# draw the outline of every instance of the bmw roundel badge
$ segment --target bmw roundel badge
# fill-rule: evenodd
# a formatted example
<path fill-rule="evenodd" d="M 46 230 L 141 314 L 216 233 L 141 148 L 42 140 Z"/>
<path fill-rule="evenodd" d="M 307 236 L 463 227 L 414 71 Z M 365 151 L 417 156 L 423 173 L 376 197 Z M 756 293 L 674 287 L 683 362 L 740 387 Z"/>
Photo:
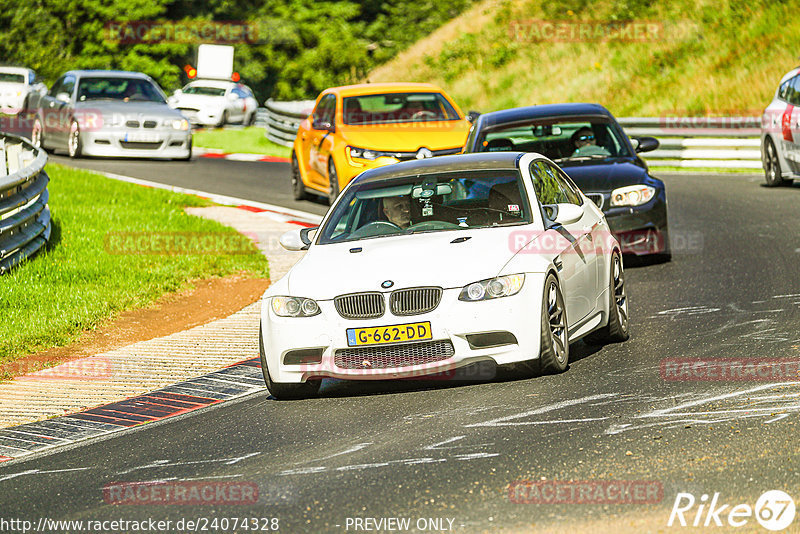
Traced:
<path fill-rule="evenodd" d="M 394 284 L 394 282 L 390 280 L 385 280 L 387 281 L 382 282 L 381 287 L 385 289 L 391 288 Z"/>

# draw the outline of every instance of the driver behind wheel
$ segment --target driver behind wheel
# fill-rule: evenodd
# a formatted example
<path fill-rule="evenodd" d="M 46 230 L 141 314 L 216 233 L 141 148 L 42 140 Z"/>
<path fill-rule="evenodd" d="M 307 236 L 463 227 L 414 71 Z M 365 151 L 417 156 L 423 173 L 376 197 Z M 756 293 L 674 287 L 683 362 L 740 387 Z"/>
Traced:
<path fill-rule="evenodd" d="M 408 228 L 411 222 L 410 209 L 410 198 L 407 196 L 396 196 L 394 197 L 388 197 L 383 199 L 383 212 L 389 221 L 401 228 Z"/>

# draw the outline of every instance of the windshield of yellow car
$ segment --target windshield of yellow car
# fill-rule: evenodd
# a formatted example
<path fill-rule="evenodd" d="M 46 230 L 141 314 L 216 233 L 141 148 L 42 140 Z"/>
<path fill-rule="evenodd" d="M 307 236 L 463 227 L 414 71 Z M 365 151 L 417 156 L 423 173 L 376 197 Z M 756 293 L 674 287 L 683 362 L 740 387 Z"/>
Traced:
<path fill-rule="evenodd" d="M 399 93 L 377 94 L 347 97 L 343 98 L 343 123 L 350 125 L 366 125 L 460 120 L 459 116 L 453 107 L 442 94 L 433 92 L 419 92 L 417 93 Z"/>

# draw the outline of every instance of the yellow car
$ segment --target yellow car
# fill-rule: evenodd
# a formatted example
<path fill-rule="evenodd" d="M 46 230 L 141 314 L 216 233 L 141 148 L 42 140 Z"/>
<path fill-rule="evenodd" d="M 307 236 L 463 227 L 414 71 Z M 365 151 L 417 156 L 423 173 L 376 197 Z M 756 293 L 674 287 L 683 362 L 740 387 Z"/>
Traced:
<path fill-rule="evenodd" d="M 329 88 L 320 94 L 311 115 L 301 123 L 293 146 L 292 161 L 292 183 L 294 198 L 302 201 L 309 193 L 327 195 L 331 203 L 351 179 L 365 170 L 401 161 L 458 153 L 462 151 L 471 124 L 451 99 L 439 88 L 431 84 L 413 83 L 376 83 Z"/>

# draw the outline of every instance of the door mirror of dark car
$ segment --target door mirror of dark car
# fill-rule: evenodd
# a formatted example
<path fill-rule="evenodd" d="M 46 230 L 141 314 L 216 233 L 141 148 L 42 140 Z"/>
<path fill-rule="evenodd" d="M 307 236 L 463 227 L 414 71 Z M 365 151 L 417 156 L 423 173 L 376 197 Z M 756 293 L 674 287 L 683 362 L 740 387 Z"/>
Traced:
<path fill-rule="evenodd" d="M 481 114 L 480 112 L 476 111 L 469 111 L 466 117 L 467 119 L 470 123 L 474 123 Z"/>
<path fill-rule="evenodd" d="M 316 130 L 323 130 L 327 131 L 332 132 L 334 131 L 334 127 L 330 122 L 321 120 L 315 120 L 312 124 L 312 128 Z"/>
<path fill-rule="evenodd" d="M 70 95 L 68 93 L 64 92 L 59 92 L 55 97 L 56 100 L 61 102 L 68 103 L 69 103 L 70 99 Z"/>
<path fill-rule="evenodd" d="M 633 144 L 634 148 L 637 153 L 647 152 L 655 150 L 660 146 L 660 142 L 656 138 L 652 137 L 637 137 L 632 139 Z"/>

